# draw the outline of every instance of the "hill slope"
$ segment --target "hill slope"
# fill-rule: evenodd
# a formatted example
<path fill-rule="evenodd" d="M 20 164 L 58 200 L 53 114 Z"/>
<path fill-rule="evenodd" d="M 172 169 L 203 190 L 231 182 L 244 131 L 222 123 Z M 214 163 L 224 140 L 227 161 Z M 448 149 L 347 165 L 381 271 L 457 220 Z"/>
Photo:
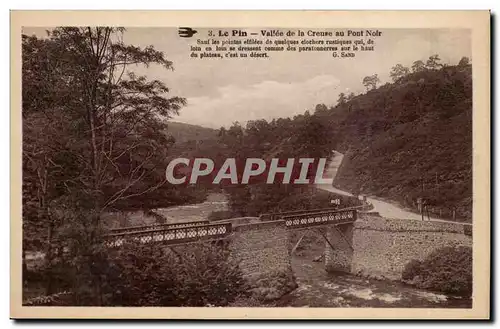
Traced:
<path fill-rule="evenodd" d="M 168 134 L 174 137 L 177 143 L 182 143 L 192 141 L 208 140 L 212 140 L 217 138 L 217 130 L 200 126 L 194 125 L 178 122 L 170 122 L 169 120 L 168 125 L 167 134 Z"/>
<path fill-rule="evenodd" d="M 423 197 L 433 204 L 434 212 L 445 217 L 451 216 L 454 208 L 460 217 L 470 218 L 472 209 L 472 89 L 471 66 L 447 66 L 439 70 L 428 70 L 408 75 L 396 83 L 386 85 L 358 96 L 321 114 L 327 117 L 335 132 L 338 149 L 346 153 L 344 163 L 337 176 L 336 185 L 353 192 L 370 193 L 397 201 L 407 206 L 416 207 L 417 197 Z"/>

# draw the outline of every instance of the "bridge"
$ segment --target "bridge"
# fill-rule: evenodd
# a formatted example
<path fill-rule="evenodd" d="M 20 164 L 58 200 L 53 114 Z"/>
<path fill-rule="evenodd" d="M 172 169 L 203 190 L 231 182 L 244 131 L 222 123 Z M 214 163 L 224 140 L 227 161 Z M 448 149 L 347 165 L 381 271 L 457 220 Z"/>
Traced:
<path fill-rule="evenodd" d="M 293 254 L 306 234 L 312 233 L 321 235 L 325 240 L 323 256 L 325 270 L 329 272 L 346 272 L 360 275 L 398 280 L 406 264 L 415 259 L 422 260 L 437 248 L 462 245 L 472 246 L 472 225 L 463 223 L 423 221 L 384 218 L 361 213 L 359 207 L 339 209 L 333 208 L 292 211 L 280 213 L 264 214 L 259 217 L 236 218 L 215 222 L 203 221 L 118 228 L 109 231 L 104 237 L 104 243 L 111 248 L 119 248 L 128 242 L 148 244 L 155 243 L 161 248 L 168 248 L 177 253 L 176 246 L 184 246 L 203 241 L 217 242 L 224 241 L 220 248 L 228 248 L 230 258 L 235 259 L 250 285 L 262 288 L 262 284 L 267 285 L 262 291 L 271 291 L 278 283 L 283 286 L 284 291 L 289 291 L 295 282 L 291 264 Z"/>
<path fill-rule="evenodd" d="M 231 235 L 233 228 L 233 223 L 229 222 L 213 223 L 206 221 L 196 221 L 192 222 L 165 224 L 154 224 L 142 226 L 134 226 L 121 228 L 111 229 L 108 234 L 104 235 L 105 244 L 110 247 L 118 247 L 127 242 L 134 242 L 145 243 L 160 242 L 167 245 L 172 245 L 185 244 L 205 240 L 212 240 L 223 239 Z M 284 220 L 286 228 L 290 230 L 329 225 L 340 225 L 354 222 L 356 219 L 357 210 L 353 207 L 340 210 L 327 208 L 325 209 L 303 210 L 272 214 L 273 220 Z M 267 218 L 264 215 L 261 219 Z"/>

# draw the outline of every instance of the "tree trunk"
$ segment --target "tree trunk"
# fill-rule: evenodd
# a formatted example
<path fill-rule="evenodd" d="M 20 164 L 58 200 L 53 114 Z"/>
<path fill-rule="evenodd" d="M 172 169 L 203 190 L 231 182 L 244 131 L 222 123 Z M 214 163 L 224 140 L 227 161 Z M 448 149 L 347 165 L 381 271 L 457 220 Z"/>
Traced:
<path fill-rule="evenodd" d="M 52 261 L 53 257 L 52 248 L 53 222 L 49 220 L 49 224 L 47 236 L 48 237 L 46 253 L 45 257 L 46 261 L 46 294 L 49 295 L 53 294 L 53 282 L 52 278 L 53 276 Z"/>
<path fill-rule="evenodd" d="M 45 285 L 46 295 L 49 295 L 53 293 L 53 277 L 52 265 L 53 255 L 52 251 L 53 235 L 54 225 L 50 217 L 44 193 L 43 193 L 40 199 L 40 205 L 42 210 L 40 214 L 40 220 L 47 220 L 48 224 L 47 231 L 47 237 L 45 255 Z"/>
<path fill-rule="evenodd" d="M 22 252 L 22 275 L 23 285 L 25 281 L 26 283 L 26 277 L 28 270 L 26 260 L 26 254 L 24 246 L 23 245 Z"/>

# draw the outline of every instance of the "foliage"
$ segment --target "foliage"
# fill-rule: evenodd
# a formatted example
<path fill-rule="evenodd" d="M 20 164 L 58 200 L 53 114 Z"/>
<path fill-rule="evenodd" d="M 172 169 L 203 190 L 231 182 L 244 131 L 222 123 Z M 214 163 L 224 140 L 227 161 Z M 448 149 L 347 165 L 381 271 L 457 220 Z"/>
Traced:
<path fill-rule="evenodd" d="M 464 56 L 465 57 L 462 57 L 458 64 L 459 67 L 465 67 L 469 65 L 470 65 L 470 60 L 469 58 Z"/>
<path fill-rule="evenodd" d="M 337 105 L 338 104 L 343 104 L 347 101 L 347 97 L 346 97 L 345 93 L 341 92 L 338 97 Z"/>
<path fill-rule="evenodd" d="M 129 244 L 108 255 L 102 273 L 104 305 L 123 306 L 226 306 L 237 298 L 246 295 L 247 288 L 237 264 L 228 259 L 229 251 L 220 246 L 209 243 L 200 244 L 177 247 L 175 249 L 159 248 L 155 245 L 147 245 Z"/>
<path fill-rule="evenodd" d="M 404 77 L 410 73 L 410 69 L 400 64 L 398 64 L 391 68 L 390 76 L 393 81 L 394 82 L 396 82 L 400 79 Z"/>
<path fill-rule="evenodd" d="M 187 143 L 192 143 L 197 142 L 200 144 L 202 144 L 209 140 L 216 140 L 218 130 L 189 124 L 177 122 L 169 122 L 167 127 L 166 133 L 174 138 L 176 142 L 176 145 L 183 145 L 183 146 Z"/>
<path fill-rule="evenodd" d="M 411 68 L 413 73 L 416 73 L 421 72 L 425 70 L 425 63 L 421 60 L 416 60 L 418 61 L 414 61 Z"/>
<path fill-rule="evenodd" d="M 436 54 L 429 57 L 426 63 L 426 68 L 430 70 L 436 70 L 444 66 L 442 65 L 444 64 L 438 63 L 442 60 L 438 57 L 440 56 Z"/>
<path fill-rule="evenodd" d="M 52 271 L 59 288 L 72 292 L 61 294 L 65 297 L 60 299 L 59 294 L 30 299 L 25 302 L 26 305 L 91 306 L 99 305 L 104 306 L 208 306 L 206 305 L 224 306 L 239 298 L 246 298 L 248 289 L 237 264 L 228 258 L 229 252 L 224 246 L 207 243 L 175 247 L 174 249 L 160 248 L 155 244 L 128 243 L 115 250 L 103 248 L 90 254 L 80 250 L 71 257 L 72 261 L 64 263 L 58 261 L 50 268 L 42 268 L 29 272 L 30 279 L 35 279 L 34 275 L 42 275 L 48 270 Z M 92 257 L 92 261 L 77 261 L 77 257 Z M 97 276 L 98 290 L 93 286 Z"/>
<path fill-rule="evenodd" d="M 182 98 L 170 95 L 169 89 L 163 82 L 136 75 L 132 70 L 137 65 L 167 70 L 172 70 L 172 64 L 163 53 L 149 46 L 143 48 L 125 44 L 123 40 L 124 28 L 96 27 L 63 27 L 50 30 L 45 38 L 22 36 L 22 53 L 23 161 L 23 258 L 27 251 L 38 250 L 44 251 L 47 269 L 57 265 L 55 251 L 65 244 L 76 245 L 83 254 L 73 255 L 74 266 L 82 266 L 82 272 L 92 276 L 89 265 L 77 262 L 92 262 L 102 226 L 101 215 L 108 211 L 151 208 L 203 199 L 204 194 L 189 188 L 172 187 L 166 183 L 164 169 L 175 141 L 168 133 L 167 120 L 177 114 L 186 101 Z M 47 294 L 53 293 L 50 271 L 47 277 Z M 75 234 L 73 228 L 82 229 Z"/>
<path fill-rule="evenodd" d="M 471 65 L 463 67 L 450 66 L 435 70 L 424 70 L 411 73 L 400 79 L 398 83 L 379 88 L 363 95 L 359 95 L 345 104 L 334 108 L 329 113 L 329 121 L 337 132 L 335 149 L 345 153 L 344 162 L 336 178 L 336 184 L 352 192 L 370 193 L 397 201 L 407 206 L 416 208 L 418 198 L 423 197 L 431 204 L 430 210 L 435 215 L 451 218 L 456 210 L 457 217 L 470 218 L 472 213 L 472 86 Z"/>
<path fill-rule="evenodd" d="M 311 114 L 307 111 L 302 115 L 298 115 L 292 118 L 282 118 L 270 121 L 263 120 L 249 121 L 244 128 L 238 122 L 227 128 L 221 128 L 219 132 L 219 142 L 217 146 L 210 149 L 203 150 L 203 156 L 215 159 L 216 166 L 220 167 L 223 160 L 227 158 L 245 159 L 250 158 L 259 158 L 267 160 L 274 158 L 285 159 L 312 158 L 316 160 L 323 158 L 330 158 L 334 140 L 334 134 L 327 116 L 329 112 L 325 105 L 320 104 L 315 108 L 315 113 Z M 233 216 L 257 216 L 262 213 L 273 211 L 300 209 L 299 207 L 314 207 L 315 198 L 310 191 L 310 187 L 287 184 L 276 184 L 254 183 L 249 185 L 226 186 L 225 190 L 229 196 L 229 205 Z M 300 194 L 304 194 L 301 202 L 290 202 L 286 200 L 297 200 Z M 312 178 L 316 172 L 313 167 L 309 173 Z"/>
<path fill-rule="evenodd" d="M 376 89 L 378 84 L 379 82 L 380 84 L 380 80 L 377 73 L 373 75 L 364 77 L 363 81 L 363 85 L 367 88 L 367 91 Z"/>
<path fill-rule="evenodd" d="M 433 252 L 423 261 L 412 260 L 406 265 L 402 274 L 403 279 L 411 282 L 420 288 L 428 289 L 461 295 L 471 296 L 472 292 L 472 248 L 460 246 L 458 247 L 446 247 L 438 249 Z"/>
<path fill-rule="evenodd" d="M 273 213 L 297 210 L 305 210 L 327 208 L 332 208 L 331 200 L 335 198 L 340 198 L 342 207 L 359 205 L 359 201 L 355 198 L 340 196 L 316 188 L 312 186 L 297 187 L 287 186 L 261 184 L 238 188 L 233 188 L 229 195 L 230 200 L 229 204 L 233 213 L 233 217 L 242 216 L 258 216 L 267 213 Z"/>

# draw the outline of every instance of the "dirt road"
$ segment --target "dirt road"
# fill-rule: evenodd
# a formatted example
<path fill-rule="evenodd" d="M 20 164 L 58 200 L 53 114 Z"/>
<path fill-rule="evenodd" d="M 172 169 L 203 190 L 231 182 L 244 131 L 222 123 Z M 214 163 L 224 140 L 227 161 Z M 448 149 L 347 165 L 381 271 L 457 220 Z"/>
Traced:
<path fill-rule="evenodd" d="M 367 201 L 373 205 L 373 212 L 378 212 L 382 217 L 399 219 L 418 220 L 423 220 L 420 214 L 409 211 L 393 203 L 379 199 L 373 196 L 367 197 Z M 325 176 L 329 178 L 335 178 L 338 170 L 343 160 L 344 154 L 333 150 L 333 157 L 327 169 Z M 330 185 L 316 185 L 321 189 L 342 195 L 351 196 L 353 195 L 349 192 L 343 191 Z M 435 217 L 431 217 L 430 220 L 435 221 L 447 221 Z"/>

